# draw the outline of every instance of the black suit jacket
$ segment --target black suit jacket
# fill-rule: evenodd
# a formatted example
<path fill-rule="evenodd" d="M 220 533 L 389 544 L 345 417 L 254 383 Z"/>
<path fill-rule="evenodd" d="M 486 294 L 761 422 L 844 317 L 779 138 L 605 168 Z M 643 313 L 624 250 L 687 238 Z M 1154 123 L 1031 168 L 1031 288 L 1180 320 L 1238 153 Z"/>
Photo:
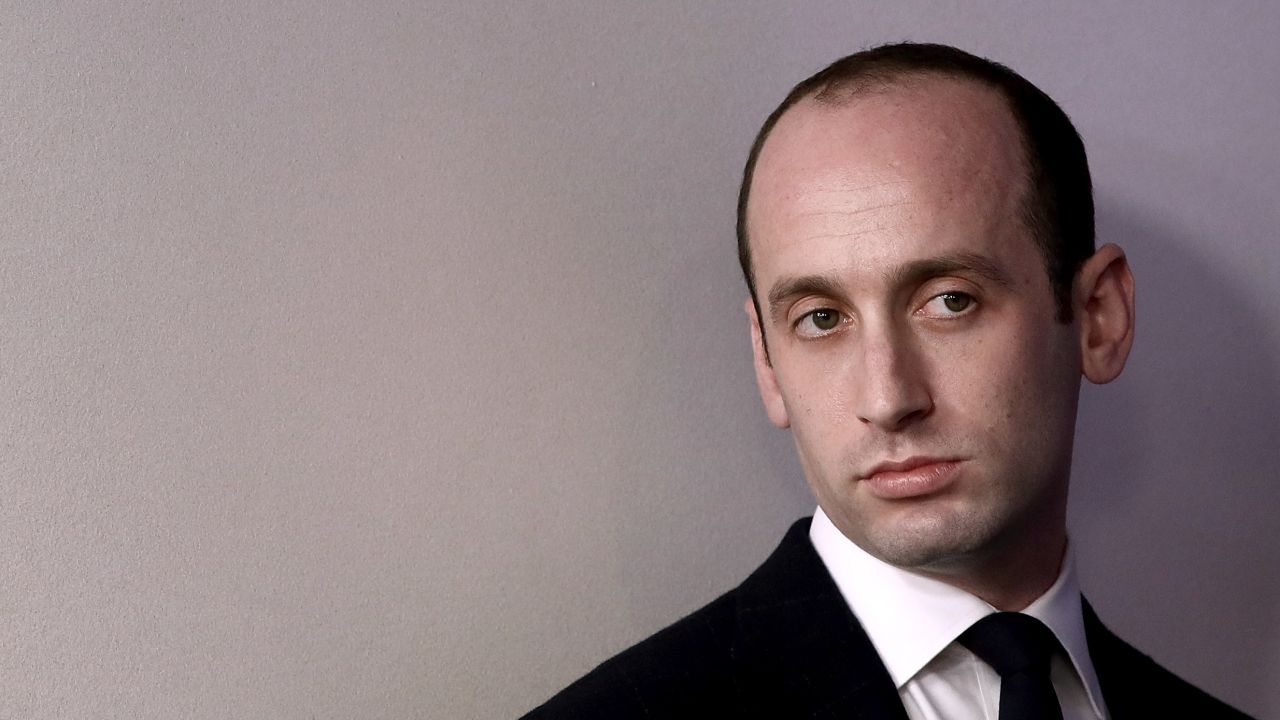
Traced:
<path fill-rule="evenodd" d="M 908 720 L 897 690 L 863 629 L 850 610 L 808 539 L 809 518 L 794 524 L 772 556 L 737 588 L 606 662 L 527 715 L 524 720 L 664 718 L 828 718 L 846 720 L 865 718 Z M 1174 676 L 1107 630 L 1086 604 L 1084 617 L 1090 653 L 1112 718 L 1184 717 L 1189 718 L 1243 718 L 1247 717 Z"/>

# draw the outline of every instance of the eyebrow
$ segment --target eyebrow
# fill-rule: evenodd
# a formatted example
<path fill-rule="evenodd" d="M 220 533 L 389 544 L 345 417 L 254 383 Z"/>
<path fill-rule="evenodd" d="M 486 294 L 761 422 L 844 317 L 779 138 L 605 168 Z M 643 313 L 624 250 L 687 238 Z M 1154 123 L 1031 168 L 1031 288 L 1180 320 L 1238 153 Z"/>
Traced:
<path fill-rule="evenodd" d="M 836 297 L 842 294 L 839 284 L 833 279 L 827 276 L 819 275 L 807 275 L 795 277 L 785 277 L 779 280 L 771 289 L 768 296 L 769 314 L 776 323 L 782 315 L 786 301 L 797 296 L 808 295 L 819 295 Z"/>
<path fill-rule="evenodd" d="M 1010 288 L 1015 284 L 1007 272 L 995 261 L 981 254 L 960 252 L 911 262 L 886 273 L 887 283 L 892 287 L 914 284 L 931 277 L 953 274 L 966 274 L 975 276 L 1003 288 Z"/>
<path fill-rule="evenodd" d="M 941 275 L 964 274 L 975 276 L 1003 288 L 1011 288 L 1014 283 L 1008 273 L 997 263 L 988 257 L 976 253 L 960 252 L 910 262 L 887 271 L 884 275 L 887 284 L 893 288 L 917 284 L 929 278 Z M 834 278 L 824 275 L 806 275 L 781 278 L 771 289 L 768 296 L 769 315 L 776 321 L 782 314 L 787 300 L 802 295 L 821 295 L 838 297 L 843 294 L 842 287 Z"/>

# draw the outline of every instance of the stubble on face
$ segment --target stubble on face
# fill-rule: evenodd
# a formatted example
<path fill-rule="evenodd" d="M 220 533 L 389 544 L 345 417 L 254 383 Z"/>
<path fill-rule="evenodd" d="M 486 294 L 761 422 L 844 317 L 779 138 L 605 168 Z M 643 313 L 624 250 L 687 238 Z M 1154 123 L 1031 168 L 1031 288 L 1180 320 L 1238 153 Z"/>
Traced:
<path fill-rule="evenodd" d="M 923 78 L 830 107 L 806 100 L 783 116 L 761 153 L 748 210 L 758 287 L 764 298 L 781 279 L 815 277 L 832 288 L 764 307 L 772 361 L 764 371 L 774 378 L 807 480 L 822 508 L 847 537 L 887 563 L 928 573 L 961 575 L 990 564 L 1017 565 L 1031 543 L 1049 557 L 1065 543 L 1065 507 L 1079 371 L 1075 332 L 1058 322 L 1043 259 L 1021 220 L 1020 207 L 1026 184 L 1018 130 L 1003 100 L 992 90 L 963 81 Z M 883 499 L 870 492 L 864 476 L 877 464 L 912 457 L 959 459 L 955 480 L 935 493 L 900 499 Z M 1004 285 L 966 270 L 903 281 L 901 269 L 931 259 L 968 256 L 985 259 L 1008 276 Z M 934 292 L 972 292 L 977 308 L 960 320 L 922 321 L 917 308 Z M 817 339 L 796 337 L 796 317 L 807 307 L 828 307 L 848 320 L 835 331 Z"/>

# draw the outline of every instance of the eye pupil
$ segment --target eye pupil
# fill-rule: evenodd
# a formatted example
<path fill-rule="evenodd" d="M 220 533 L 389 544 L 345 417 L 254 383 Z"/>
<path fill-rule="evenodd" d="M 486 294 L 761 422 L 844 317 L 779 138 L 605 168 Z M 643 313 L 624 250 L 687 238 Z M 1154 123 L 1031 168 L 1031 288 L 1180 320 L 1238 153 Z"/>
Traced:
<path fill-rule="evenodd" d="M 948 294 L 943 297 L 943 302 L 947 309 L 952 312 L 961 312 L 969 306 L 971 299 L 969 296 L 961 294 Z"/>
<path fill-rule="evenodd" d="M 835 328 L 838 323 L 838 314 L 830 310 L 818 310 L 813 313 L 812 317 L 814 326 L 821 330 L 830 330 Z"/>

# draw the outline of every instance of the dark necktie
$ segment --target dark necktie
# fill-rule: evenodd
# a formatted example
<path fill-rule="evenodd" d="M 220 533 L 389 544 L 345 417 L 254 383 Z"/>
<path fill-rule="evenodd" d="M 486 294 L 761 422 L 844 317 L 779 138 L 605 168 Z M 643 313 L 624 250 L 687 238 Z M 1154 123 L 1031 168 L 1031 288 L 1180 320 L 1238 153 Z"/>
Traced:
<path fill-rule="evenodd" d="M 1061 709 L 1050 679 L 1050 660 L 1060 646 L 1052 631 L 1040 621 L 1028 615 L 1012 612 L 999 612 L 984 617 L 959 636 L 958 641 L 994 669 L 1001 678 L 999 720 L 1062 720 Z"/>

